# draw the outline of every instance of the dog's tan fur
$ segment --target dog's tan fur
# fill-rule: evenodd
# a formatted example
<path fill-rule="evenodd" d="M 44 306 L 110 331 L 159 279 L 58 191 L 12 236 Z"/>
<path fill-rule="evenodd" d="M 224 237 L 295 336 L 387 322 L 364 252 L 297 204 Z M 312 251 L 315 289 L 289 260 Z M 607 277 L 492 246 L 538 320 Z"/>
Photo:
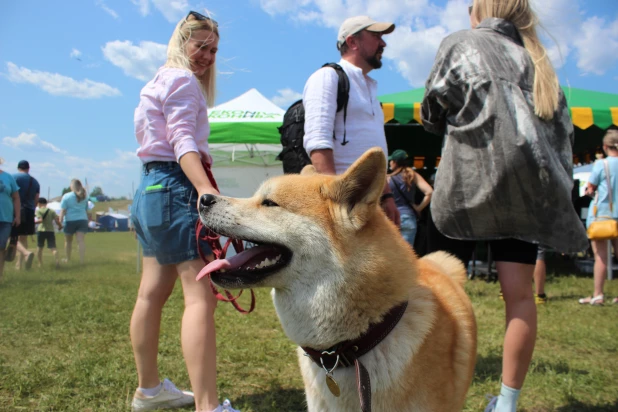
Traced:
<path fill-rule="evenodd" d="M 464 265 L 452 256 L 439 252 L 419 259 L 380 209 L 379 200 L 384 185 L 386 165 L 382 150 L 372 149 L 363 155 L 343 176 L 318 175 L 309 165 L 301 174 L 269 179 L 250 200 L 220 197 L 201 217 L 206 225 L 225 235 L 283 245 L 294 253 L 289 265 L 266 278 L 243 284 L 243 287 L 272 287 L 275 306 L 286 334 L 299 345 L 324 351 L 341 341 L 358 338 L 372 323 L 379 322 L 393 306 L 407 300 L 408 307 L 403 317 L 392 332 L 371 351 L 360 358 L 371 376 L 373 411 L 421 411 L 448 412 L 461 410 L 472 378 L 476 351 L 476 324 L 471 304 L 462 286 L 466 278 Z M 305 385 L 309 412 L 348 411 L 360 410 L 354 368 L 337 368 L 333 375 L 341 388 L 341 397 L 335 398 L 325 386 L 325 373 L 299 350 L 299 361 Z M 264 199 L 277 203 L 276 207 L 263 206 Z"/>

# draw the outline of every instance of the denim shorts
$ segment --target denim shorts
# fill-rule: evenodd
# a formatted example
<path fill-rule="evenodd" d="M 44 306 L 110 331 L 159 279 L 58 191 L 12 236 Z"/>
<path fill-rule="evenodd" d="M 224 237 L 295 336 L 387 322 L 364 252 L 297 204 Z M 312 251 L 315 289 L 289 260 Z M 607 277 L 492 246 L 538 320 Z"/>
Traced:
<path fill-rule="evenodd" d="M 77 232 L 84 233 L 88 233 L 88 220 L 76 220 L 72 221 L 66 221 L 64 226 L 63 231 L 66 235 L 73 235 Z"/>
<path fill-rule="evenodd" d="M 417 231 L 417 220 L 415 215 L 411 215 L 400 212 L 400 230 L 402 235 L 407 242 L 412 246 L 414 246 L 415 239 Z"/>
<path fill-rule="evenodd" d="M 151 162 L 143 165 L 141 182 L 135 194 L 131 210 L 131 220 L 143 250 L 143 255 L 147 257 L 155 257 L 160 265 L 177 264 L 186 261 L 194 260 L 199 258 L 198 247 L 196 237 L 196 224 L 199 218 L 197 208 L 197 192 L 182 170 L 179 164 L 175 162 Z M 205 244 L 199 244 L 205 256 L 212 253 L 209 247 Z"/>
<path fill-rule="evenodd" d="M 7 242 L 11 234 L 12 226 L 12 222 L 0 222 L 0 250 L 4 250 L 6 248 Z"/>

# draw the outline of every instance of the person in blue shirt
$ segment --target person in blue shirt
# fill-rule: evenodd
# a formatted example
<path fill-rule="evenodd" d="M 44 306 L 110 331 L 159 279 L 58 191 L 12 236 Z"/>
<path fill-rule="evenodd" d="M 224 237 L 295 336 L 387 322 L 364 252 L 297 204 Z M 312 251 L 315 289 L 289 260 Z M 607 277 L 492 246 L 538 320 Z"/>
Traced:
<path fill-rule="evenodd" d="M 88 231 L 88 203 L 87 194 L 81 182 L 77 179 L 73 179 L 70 184 L 71 192 L 64 194 L 61 200 L 61 206 L 60 221 L 64 223 L 66 262 L 70 261 L 71 257 L 73 237 L 75 236 L 78 242 L 79 260 L 80 264 L 84 264 L 85 252 L 85 235 Z"/>
<path fill-rule="evenodd" d="M 5 248 L 13 226 L 18 224 L 21 218 L 20 213 L 20 208 L 19 189 L 13 177 L 9 174 L 0 169 L 0 281 L 2 280 L 5 260 Z M 0 158 L 0 166 L 4 160 Z"/>
<path fill-rule="evenodd" d="M 20 160 L 17 166 L 18 173 L 12 174 L 19 188 L 19 194 L 21 206 L 20 214 L 21 220 L 17 226 L 13 227 L 11 237 L 18 237 L 17 250 L 19 253 L 19 258 L 16 262 L 16 269 L 20 271 L 25 261 L 25 267 L 28 271 L 31 268 L 34 257 L 34 253 L 28 250 L 28 236 L 35 235 L 35 211 L 38 201 L 40 190 L 39 182 L 29 174 L 30 170 L 30 166 L 28 160 Z"/>
<path fill-rule="evenodd" d="M 586 189 L 586 195 L 595 196 L 595 200 L 590 205 L 586 224 L 588 228 L 595 219 L 601 220 L 612 219 L 618 220 L 618 129 L 607 130 L 603 140 L 603 149 L 608 158 L 596 160 L 593 166 Z M 590 240 L 594 254 L 594 294 L 585 298 L 579 299 L 579 304 L 604 305 L 604 288 L 605 276 L 609 259 L 606 240 Z M 614 252 L 618 257 L 618 239 L 612 239 Z M 609 186 L 605 170 L 607 165 L 609 172 Z M 613 303 L 618 303 L 618 298 L 614 298 Z M 610 201 L 612 205 L 610 210 Z"/>

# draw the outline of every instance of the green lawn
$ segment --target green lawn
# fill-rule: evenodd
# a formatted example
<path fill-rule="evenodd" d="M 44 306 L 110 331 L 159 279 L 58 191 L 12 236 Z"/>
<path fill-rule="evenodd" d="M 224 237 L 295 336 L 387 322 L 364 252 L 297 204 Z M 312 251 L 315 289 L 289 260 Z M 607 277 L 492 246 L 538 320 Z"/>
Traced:
<path fill-rule="evenodd" d="M 43 268 L 17 273 L 12 263 L 6 263 L 4 280 L 0 285 L 0 411 L 127 411 L 137 382 L 128 333 L 128 327 L 139 279 L 136 269 L 136 243 L 131 233 L 92 233 L 87 235 L 87 263 L 83 266 L 68 264 L 57 270 L 52 268 L 50 255 L 46 252 Z M 571 274 L 576 271 L 567 263 L 559 261 L 561 275 L 554 275 L 551 260 L 547 288 L 551 301 L 539 309 L 539 337 L 533 363 L 520 401 L 521 411 L 618 411 L 618 305 L 601 307 L 579 306 L 575 299 L 591 292 L 592 282 L 590 276 Z M 251 315 L 240 315 L 228 304 L 220 304 L 217 312 L 218 348 L 218 383 L 221 397 L 229 397 L 235 407 L 245 412 L 284 411 L 304 411 L 304 397 L 293 345 L 283 334 L 266 289 L 257 291 L 258 307 Z M 466 411 L 482 411 L 486 403 L 484 395 L 499 390 L 504 315 L 503 302 L 497 298 L 498 285 L 474 279 L 466 285 L 473 302 L 479 325 L 479 355 L 474 381 L 469 393 Z M 162 374 L 182 387 L 190 387 L 178 342 L 182 305 L 181 290 L 178 286 L 164 312 L 160 348 L 160 367 Z M 618 296 L 618 280 L 607 285 L 606 296 Z"/>

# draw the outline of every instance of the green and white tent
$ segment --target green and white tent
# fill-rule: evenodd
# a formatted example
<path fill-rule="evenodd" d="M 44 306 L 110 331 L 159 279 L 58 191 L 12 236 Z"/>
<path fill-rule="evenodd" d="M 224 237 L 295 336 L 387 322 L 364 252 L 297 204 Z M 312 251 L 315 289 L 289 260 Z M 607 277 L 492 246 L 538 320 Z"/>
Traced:
<path fill-rule="evenodd" d="M 274 159 L 281 149 L 278 127 L 282 124 L 284 111 L 264 96 L 257 90 L 253 88 L 238 97 L 209 109 L 209 119 L 211 130 L 209 141 L 211 152 L 216 165 L 226 164 L 231 162 L 258 165 L 281 165 Z"/>
<path fill-rule="evenodd" d="M 209 121 L 211 129 L 209 140 L 210 153 L 213 158 L 213 172 L 223 195 L 238 197 L 250 197 L 260 184 L 270 177 L 283 174 L 281 162 L 275 159 L 281 149 L 278 127 L 282 124 L 285 111 L 276 105 L 253 88 L 238 97 L 209 109 Z"/>

